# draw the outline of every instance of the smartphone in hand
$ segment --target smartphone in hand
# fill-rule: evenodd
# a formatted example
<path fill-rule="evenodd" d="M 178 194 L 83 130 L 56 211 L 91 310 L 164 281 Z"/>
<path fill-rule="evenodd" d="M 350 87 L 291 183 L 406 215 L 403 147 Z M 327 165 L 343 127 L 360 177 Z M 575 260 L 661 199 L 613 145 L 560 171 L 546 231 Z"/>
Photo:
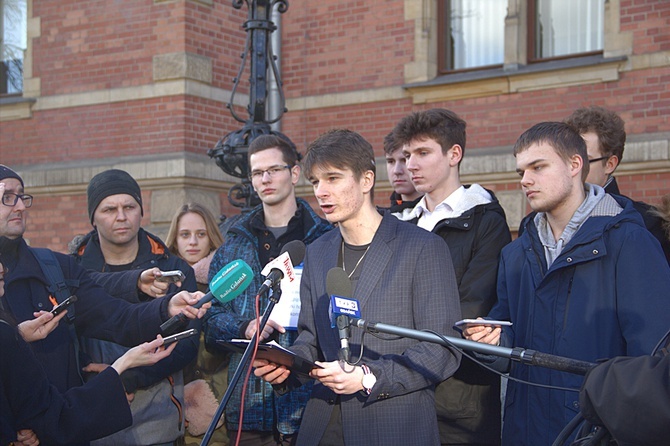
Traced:
<path fill-rule="evenodd" d="M 69 307 L 69 306 L 77 301 L 77 297 L 76 295 L 72 295 L 65 300 L 54 307 L 50 312 L 55 316 L 56 316 L 62 312 Z"/>
<path fill-rule="evenodd" d="M 198 334 L 198 330 L 196 329 L 191 329 L 163 338 L 163 346 L 167 346 L 172 343 L 176 342 L 179 340 Z"/>
<path fill-rule="evenodd" d="M 489 325 L 493 326 L 497 325 L 502 326 L 510 326 L 514 324 L 509 321 L 498 320 L 480 319 L 464 319 L 459 321 L 454 324 L 457 327 L 468 324 L 479 325 Z"/>
<path fill-rule="evenodd" d="M 182 282 L 185 280 L 185 276 L 183 272 L 179 270 L 174 270 L 172 271 L 161 271 L 160 276 L 156 277 L 156 280 L 160 282 L 166 282 L 171 283 Z"/>

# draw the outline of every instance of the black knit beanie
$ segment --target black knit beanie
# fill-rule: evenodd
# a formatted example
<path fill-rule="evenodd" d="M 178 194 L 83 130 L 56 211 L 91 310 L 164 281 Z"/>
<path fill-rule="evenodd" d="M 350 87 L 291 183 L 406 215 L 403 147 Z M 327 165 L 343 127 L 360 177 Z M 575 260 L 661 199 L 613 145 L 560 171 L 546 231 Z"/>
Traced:
<path fill-rule="evenodd" d="M 24 187 L 24 184 L 22 179 L 15 171 L 8 167 L 2 164 L 0 164 L 0 181 L 7 178 L 14 178 L 20 181 L 22 187 Z"/>
<path fill-rule="evenodd" d="M 143 210 L 141 192 L 139 185 L 127 172 L 116 169 L 112 169 L 100 173 L 94 176 L 89 183 L 87 190 L 89 219 L 93 225 L 93 215 L 102 200 L 109 196 L 119 194 L 127 194 L 134 198 L 138 203 L 143 214 Z"/>

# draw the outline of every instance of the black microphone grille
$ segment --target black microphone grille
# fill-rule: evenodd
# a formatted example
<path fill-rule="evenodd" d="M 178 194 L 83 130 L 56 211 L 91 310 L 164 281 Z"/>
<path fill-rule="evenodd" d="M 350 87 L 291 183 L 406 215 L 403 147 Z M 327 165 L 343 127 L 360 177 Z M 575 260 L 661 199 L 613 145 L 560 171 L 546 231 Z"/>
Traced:
<path fill-rule="evenodd" d="M 294 240 L 287 243 L 282 249 L 281 253 L 288 252 L 291 260 L 292 265 L 296 266 L 300 264 L 303 260 L 305 255 L 306 249 L 305 245 L 302 241 L 298 240 Z"/>
<path fill-rule="evenodd" d="M 336 295 L 344 297 L 352 297 L 353 290 L 351 281 L 345 271 L 340 267 L 333 267 L 327 272 L 326 290 L 329 295 Z"/>

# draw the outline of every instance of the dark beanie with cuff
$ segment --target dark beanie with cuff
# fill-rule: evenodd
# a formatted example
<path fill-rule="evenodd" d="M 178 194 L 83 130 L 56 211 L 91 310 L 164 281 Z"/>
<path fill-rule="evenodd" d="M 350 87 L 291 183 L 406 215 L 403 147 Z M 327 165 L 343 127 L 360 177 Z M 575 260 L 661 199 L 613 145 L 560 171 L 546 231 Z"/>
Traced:
<path fill-rule="evenodd" d="M 0 164 L 0 181 L 7 178 L 12 178 L 16 179 L 20 182 L 22 187 L 24 187 L 24 183 L 22 179 L 15 171 L 8 167 L 2 164 Z"/>
<path fill-rule="evenodd" d="M 116 169 L 112 169 L 100 173 L 94 176 L 90 181 L 87 190 L 89 219 L 93 225 L 94 212 L 102 201 L 109 196 L 119 194 L 127 194 L 134 198 L 140 206 L 143 216 L 143 207 L 140 187 L 133 177 L 124 171 Z"/>

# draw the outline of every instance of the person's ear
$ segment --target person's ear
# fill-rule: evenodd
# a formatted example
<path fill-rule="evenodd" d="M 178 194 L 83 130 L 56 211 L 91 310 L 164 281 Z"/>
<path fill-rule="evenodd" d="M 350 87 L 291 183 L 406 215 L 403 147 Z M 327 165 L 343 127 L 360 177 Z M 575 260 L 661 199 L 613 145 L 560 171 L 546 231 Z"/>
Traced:
<path fill-rule="evenodd" d="M 448 151 L 449 161 L 450 166 L 456 166 L 459 164 L 463 157 L 463 151 L 462 147 L 458 144 L 454 144 Z"/>
<path fill-rule="evenodd" d="M 371 170 L 366 170 L 362 175 L 361 181 L 363 188 L 366 193 L 370 191 L 374 186 L 375 179 L 375 175 L 373 171 Z"/>
<path fill-rule="evenodd" d="M 577 175 L 581 175 L 581 172 L 584 166 L 584 161 L 580 155 L 575 154 L 570 157 L 570 161 L 569 162 L 571 174 L 573 177 Z"/>
<path fill-rule="evenodd" d="M 607 160 L 605 164 L 605 170 L 604 168 L 605 173 L 609 175 L 613 173 L 618 166 L 619 162 L 618 156 L 614 155 L 611 155 Z"/>
<path fill-rule="evenodd" d="M 298 183 L 300 176 L 301 171 L 301 167 L 297 164 L 291 168 L 291 181 L 294 186 Z"/>

